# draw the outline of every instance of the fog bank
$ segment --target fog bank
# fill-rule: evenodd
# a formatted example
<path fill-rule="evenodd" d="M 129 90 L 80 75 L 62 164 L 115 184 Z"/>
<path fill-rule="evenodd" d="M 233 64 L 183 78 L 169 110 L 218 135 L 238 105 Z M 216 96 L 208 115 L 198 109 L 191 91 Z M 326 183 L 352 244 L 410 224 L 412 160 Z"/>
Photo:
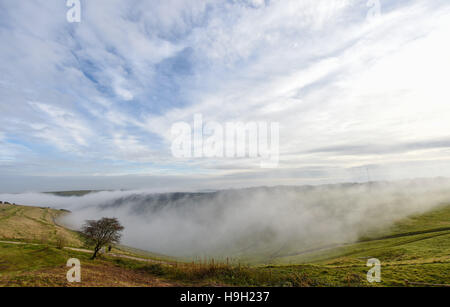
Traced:
<path fill-rule="evenodd" d="M 125 227 L 123 243 L 135 247 L 174 256 L 229 256 L 257 254 L 278 255 L 336 243 L 350 243 L 371 231 L 388 227 L 395 221 L 413 214 L 425 212 L 443 203 L 450 203 L 450 181 L 446 179 L 422 179 L 397 182 L 385 182 L 361 184 L 345 184 L 318 186 L 255 188 L 222 191 L 209 193 L 171 193 L 155 194 L 144 191 L 118 191 L 98 192 L 79 197 L 65 197 L 42 193 L 0 194 L 0 200 L 27 205 L 47 206 L 66 209 L 73 212 L 62 221 L 78 229 L 86 219 L 97 219 L 103 217 L 117 217 Z"/>

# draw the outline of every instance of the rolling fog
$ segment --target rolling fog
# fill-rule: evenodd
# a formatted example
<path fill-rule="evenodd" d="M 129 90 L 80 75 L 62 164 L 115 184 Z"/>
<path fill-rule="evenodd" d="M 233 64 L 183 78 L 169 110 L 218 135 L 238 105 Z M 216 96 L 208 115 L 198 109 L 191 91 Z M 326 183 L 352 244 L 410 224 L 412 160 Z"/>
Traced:
<path fill-rule="evenodd" d="M 85 219 L 97 219 L 103 217 L 117 217 L 125 227 L 122 243 L 134 247 L 174 256 L 235 256 L 251 254 L 271 254 L 275 252 L 279 255 L 337 243 L 348 243 L 356 240 L 367 232 L 388 227 L 395 221 L 410 215 L 427 211 L 443 203 L 450 203 L 450 181 L 445 179 L 426 179 L 390 183 L 345 184 L 321 186 L 254 188 L 222 191 L 210 193 L 174 193 L 154 194 L 143 191 L 120 191 L 98 192 L 79 197 L 64 197 L 41 193 L 1 194 L 0 200 L 27 205 L 47 206 L 67 209 L 73 212 L 61 221 L 73 228 L 79 228 Z"/>

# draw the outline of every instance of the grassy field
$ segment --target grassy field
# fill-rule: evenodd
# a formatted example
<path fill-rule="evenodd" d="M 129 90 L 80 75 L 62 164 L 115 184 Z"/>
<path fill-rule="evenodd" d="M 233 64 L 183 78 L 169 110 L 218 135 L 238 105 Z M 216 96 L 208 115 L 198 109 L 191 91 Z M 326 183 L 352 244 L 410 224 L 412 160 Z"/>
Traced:
<path fill-rule="evenodd" d="M 63 244 L 66 246 L 80 247 L 84 245 L 83 241 L 79 234 L 56 224 L 54 219 L 63 214 L 68 214 L 68 212 L 54 209 L 13 205 L 0 204 L 0 237 L 2 240 L 23 241 L 36 243 Z"/>
<path fill-rule="evenodd" d="M 119 256 L 105 255 L 93 261 L 89 259 L 90 254 L 58 247 L 59 237 L 63 236 L 67 246 L 86 247 L 81 236 L 54 223 L 55 217 L 65 212 L 51 209 L 8 205 L 0 205 L 0 241 L 30 242 L 35 244 L 22 244 L 0 243 L 0 285 L 7 286 L 207 286 L 215 285 L 272 286 L 360 286 L 417 286 L 421 283 L 426 284 L 450 284 L 450 206 L 444 206 L 423 215 L 413 216 L 398 222 L 389 229 L 370 234 L 355 243 L 278 256 L 273 258 L 270 265 L 247 265 L 236 263 L 217 262 L 212 259 L 201 262 L 180 262 L 167 257 L 122 246 L 114 250 Z M 73 257 L 80 259 L 82 266 L 82 284 L 69 284 L 66 280 L 66 260 Z M 367 268 L 366 263 L 368 258 L 378 258 L 381 262 L 381 283 L 369 284 L 366 279 Z M 146 258 L 146 261 L 138 261 L 132 257 Z"/>

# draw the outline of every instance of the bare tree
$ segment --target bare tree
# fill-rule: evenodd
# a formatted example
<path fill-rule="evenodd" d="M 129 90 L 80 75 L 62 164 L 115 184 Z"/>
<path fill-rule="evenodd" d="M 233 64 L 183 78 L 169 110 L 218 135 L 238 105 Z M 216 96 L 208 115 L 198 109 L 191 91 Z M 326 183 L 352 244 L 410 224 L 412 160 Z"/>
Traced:
<path fill-rule="evenodd" d="M 119 243 L 121 236 L 121 232 L 124 228 L 119 222 L 117 218 L 103 218 L 99 220 L 87 220 L 82 228 L 82 232 L 95 246 L 93 255 L 90 259 L 96 259 L 97 254 L 104 245 L 109 244 Z"/>

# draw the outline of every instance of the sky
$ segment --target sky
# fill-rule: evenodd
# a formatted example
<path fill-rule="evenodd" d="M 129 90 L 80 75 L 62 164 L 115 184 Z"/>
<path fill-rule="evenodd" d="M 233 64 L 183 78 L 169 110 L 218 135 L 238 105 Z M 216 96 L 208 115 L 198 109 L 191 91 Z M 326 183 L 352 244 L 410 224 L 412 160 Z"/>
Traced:
<path fill-rule="evenodd" d="M 349 0 L 206 0 L 124 1 L 112 0 L 80 1 L 80 22 L 68 22 L 67 13 L 70 9 L 63 0 L 41 0 L 29 1 L 1 0 L 0 8 L 0 192 L 46 191 L 88 189 L 148 189 L 156 191 L 173 191 L 219 189 L 266 185 L 296 185 L 445 176 L 450 176 L 450 107 L 447 75 L 450 70 L 450 4 L 448 0 L 371 1 Z M 250 158 L 181 158 L 173 156 L 171 128 L 177 122 L 193 123 L 194 114 L 201 114 L 205 122 L 256 122 L 279 123 L 279 164 L 273 168 L 260 168 L 259 160 Z"/>

